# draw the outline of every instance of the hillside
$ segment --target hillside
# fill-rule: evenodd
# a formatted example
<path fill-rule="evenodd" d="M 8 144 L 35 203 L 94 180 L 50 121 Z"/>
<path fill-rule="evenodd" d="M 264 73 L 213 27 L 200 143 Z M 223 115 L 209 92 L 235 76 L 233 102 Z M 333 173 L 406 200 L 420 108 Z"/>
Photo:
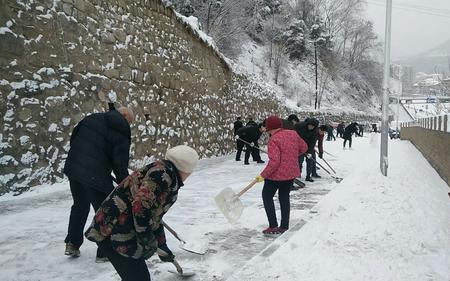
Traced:
<path fill-rule="evenodd" d="M 399 64 L 415 66 L 416 72 L 435 73 L 436 71 L 439 73 L 446 72 L 450 72 L 450 39 L 429 50 L 413 56 L 407 58 L 403 58 L 397 61 Z"/>
<path fill-rule="evenodd" d="M 314 111 L 315 95 L 315 67 L 313 59 L 310 57 L 304 61 L 299 62 L 291 61 L 285 61 L 285 64 L 280 72 L 277 83 L 275 83 L 275 73 L 274 69 L 270 68 L 266 56 L 268 50 L 267 46 L 261 45 L 248 40 L 243 49 L 244 51 L 235 59 L 238 71 L 243 71 L 249 75 L 257 77 L 265 81 L 285 96 L 288 106 L 293 111 Z M 379 113 L 379 108 L 380 100 L 372 86 L 357 72 L 347 69 L 342 68 L 334 74 L 319 62 L 318 81 L 318 93 L 320 104 L 318 111 L 336 113 L 358 113 L 376 115 Z"/>
<path fill-rule="evenodd" d="M 315 49 L 317 53 L 318 69 L 317 73 L 318 97 L 317 111 L 356 113 L 379 114 L 382 73 L 380 64 L 373 58 L 378 51 L 377 47 L 378 41 L 371 22 L 362 18 L 360 13 L 364 8 L 359 1 L 347 1 L 336 6 L 332 5 L 334 1 L 322 2 L 311 1 L 245 0 L 219 0 L 210 5 L 200 0 L 175 0 L 170 1 L 178 12 L 188 17 L 197 17 L 203 31 L 214 39 L 219 51 L 233 62 L 235 70 L 263 81 L 277 89 L 293 111 L 315 111 L 316 82 L 315 65 Z M 325 20 L 331 12 L 334 18 Z"/>

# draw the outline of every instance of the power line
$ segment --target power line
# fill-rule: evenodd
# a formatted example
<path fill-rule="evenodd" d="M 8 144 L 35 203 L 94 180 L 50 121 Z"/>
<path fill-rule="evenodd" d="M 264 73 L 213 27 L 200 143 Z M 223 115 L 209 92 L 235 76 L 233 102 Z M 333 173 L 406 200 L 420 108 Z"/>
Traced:
<path fill-rule="evenodd" d="M 443 17 L 450 18 L 450 13 L 446 13 L 436 12 L 432 10 L 423 9 L 419 9 L 406 6 L 399 5 L 395 3 L 393 8 L 394 8 L 398 10 L 408 11 L 417 13 Z M 365 0 L 367 3 L 384 7 L 386 6 L 383 3 L 379 2 L 373 2 L 369 0 Z"/>
<path fill-rule="evenodd" d="M 411 7 L 394 4 L 395 5 L 394 8 L 399 10 L 415 12 L 415 13 L 424 14 L 430 15 L 443 17 L 450 18 L 450 13 L 446 13 L 436 12 L 432 10 L 420 9 L 413 8 Z M 367 0 L 364 1 L 367 2 L 367 3 L 384 7 L 386 6 L 383 3 L 379 2 L 374 2 Z"/>
<path fill-rule="evenodd" d="M 397 2 L 392 5 L 403 7 L 411 8 L 420 10 L 424 10 L 436 13 L 438 13 L 443 14 L 441 13 L 448 14 L 446 13 L 450 14 L 450 10 L 449 9 L 437 8 L 426 6 L 414 4 L 403 2 Z M 385 1 L 383 0 L 373 0 L 371 1 L 379 2 L 383 4 L 385 4 Z"/>
<path fill-rule="evenodd" d="M 421 14 L 424 14 L 436 16 L 448 18 L 450 18 L 450 11 L 447 13 L 436 12 L 430 9 L 431 10 L 425 9 L 420 9 L 409 7 L 405 5 L 393 4 L 394 5 L 393 8 L 400 10 L 413 12 Z M 383 7 L 387 6 L 386 5 L 380 2 L 373 2 L 376 0 L 365 0 L 366 3 L 375 5 Z"/>

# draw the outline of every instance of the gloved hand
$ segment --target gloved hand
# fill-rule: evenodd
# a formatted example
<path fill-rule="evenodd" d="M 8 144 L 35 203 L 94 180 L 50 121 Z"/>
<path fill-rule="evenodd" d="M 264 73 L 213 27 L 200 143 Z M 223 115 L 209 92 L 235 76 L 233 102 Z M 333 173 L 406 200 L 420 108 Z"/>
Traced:
<path fill-rule="evenodd" d="M 323 154 L 321 153 L 317 156 L 321 159 L 323 159 Z"/>
<path fill-rule="evenodd" d="M 306 157 L 309 159 L 313 158 L 312 157 L 312 155 L 313 154 L 310 153 L 306 154 Z"/>
<path fill-rule="evenodd" d="M 234 136 L 235 140 L 237 140 L 241 137 L 238 135 L 236 135 Z"/>
<path fill-rule="evenodd" d="M 175 257 L 171 251 L 168 247 L 166 243 L 163 244 L 158 246 L 158 255 L 161 261 L 166 262 L 173 262 Z"/>
<path fill-rule="evenodd" d="M 260 175 L 259 175 L 255 178 L 259 184 L 259 182 L 262 182 L 264 181 L 264 178 Z"/>

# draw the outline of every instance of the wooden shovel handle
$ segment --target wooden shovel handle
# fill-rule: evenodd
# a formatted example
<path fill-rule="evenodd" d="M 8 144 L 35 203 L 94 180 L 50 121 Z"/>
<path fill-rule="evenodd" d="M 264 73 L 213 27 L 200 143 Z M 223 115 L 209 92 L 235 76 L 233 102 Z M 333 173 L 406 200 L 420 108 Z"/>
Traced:
<path fill-rule="evenodd" d="M 182 243 L 186 243 L 185 241 L 180 238 L 176 232 L 163 221 L 162 222 L 163 226 L 178 240 Z"/>
<path fill-rule="evenodd" d="M 237 194 L 237 197 L 240 197 L 241 196 L 256 184 L 258 182 L 256 179 L 254 180 L 248 185 Z"/>

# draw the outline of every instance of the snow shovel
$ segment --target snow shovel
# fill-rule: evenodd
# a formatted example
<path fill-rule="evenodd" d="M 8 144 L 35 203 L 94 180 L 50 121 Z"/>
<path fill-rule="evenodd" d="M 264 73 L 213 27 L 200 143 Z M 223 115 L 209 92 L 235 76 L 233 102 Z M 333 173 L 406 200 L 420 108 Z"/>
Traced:
<path fill-rule="evenodd" d="M 343 178 L 338 177 L 332 174 L 324 167 L 319 163 L 311 157 L 312 158 L 308 158 L 311 160 L 316 164 L 322 169 L 330 175 L 336 182 L 336 183 L 340 183 L 343 179 Z"/>
<path fill-rule="evenodd" d="M 323 160 L 325 164 L 326 163 L 327 166 L 332 170 L 335 175 L 336 173 L 336 172 L 331 166 L 325 159 L 321 158 L 322 162 Z"/>
<path fill-rule="evenodd" d="M 328 152 L 324 151 L 324 153 L 335 158 L 339 158 L 338 157 Z"/>
<path fill-rule="evenodd" d="M 244 206 L 239 198 L 241 196 L 256 184 L 257 180 L 255 179 L 237 194 L 230 188 L 225 188 L 215 197 L 215 201 L 219 209 L 230 223 L 235 223 L 240 217 L 243 211 Z"/>
<path fill-rule="evenodd" d="M 176 271 L 172 270 L 169 270 L 169 272 L 176 274 L 182 277 L 191 277 L 195 275 L 195 272 L 190 270 L 183 270 L 183 269 L 178 262 L 177 262 L 174 258 L 172 262 L 176 268 Z M 157 250 L 158 255 L 163 256 L 168 256 L 168 253 L 167 253 L 163 250 L 159 248 Z"/>
<path fill-rule="evenodd" d="M 253 143 L 250 143 L 240 138 L 237 139 L 248 145 L 252 147 L 253 148 L 255 148 L 259 150 L 264 153 L 268 154 L 269 153 L 265 150 L 255 146 Z"/>
<path fill-rule="evenodd" d="M 184 250 L 188 252 L 200 255 L 204 255 L 206 252 L 206 251 L 205 247 L 197 247 L 199 246 L 192 243 L 188 243 L 179 237 L 179 235 L 170 227 L 163 221 L 164 222 L 162 222 L 164 226 L 180 243 L 179 247 Z"/>
<path fill-rule="evenodd" d="M 336 173 L 336 172 L 331 166 L 325 159 L 321 158 L 321 160 L 325 163 L 326 163 L 327 166 L 332 170 L 335 175 Z M 316 149 L 316 153 L 319 154 L 317 151 Z"/>

